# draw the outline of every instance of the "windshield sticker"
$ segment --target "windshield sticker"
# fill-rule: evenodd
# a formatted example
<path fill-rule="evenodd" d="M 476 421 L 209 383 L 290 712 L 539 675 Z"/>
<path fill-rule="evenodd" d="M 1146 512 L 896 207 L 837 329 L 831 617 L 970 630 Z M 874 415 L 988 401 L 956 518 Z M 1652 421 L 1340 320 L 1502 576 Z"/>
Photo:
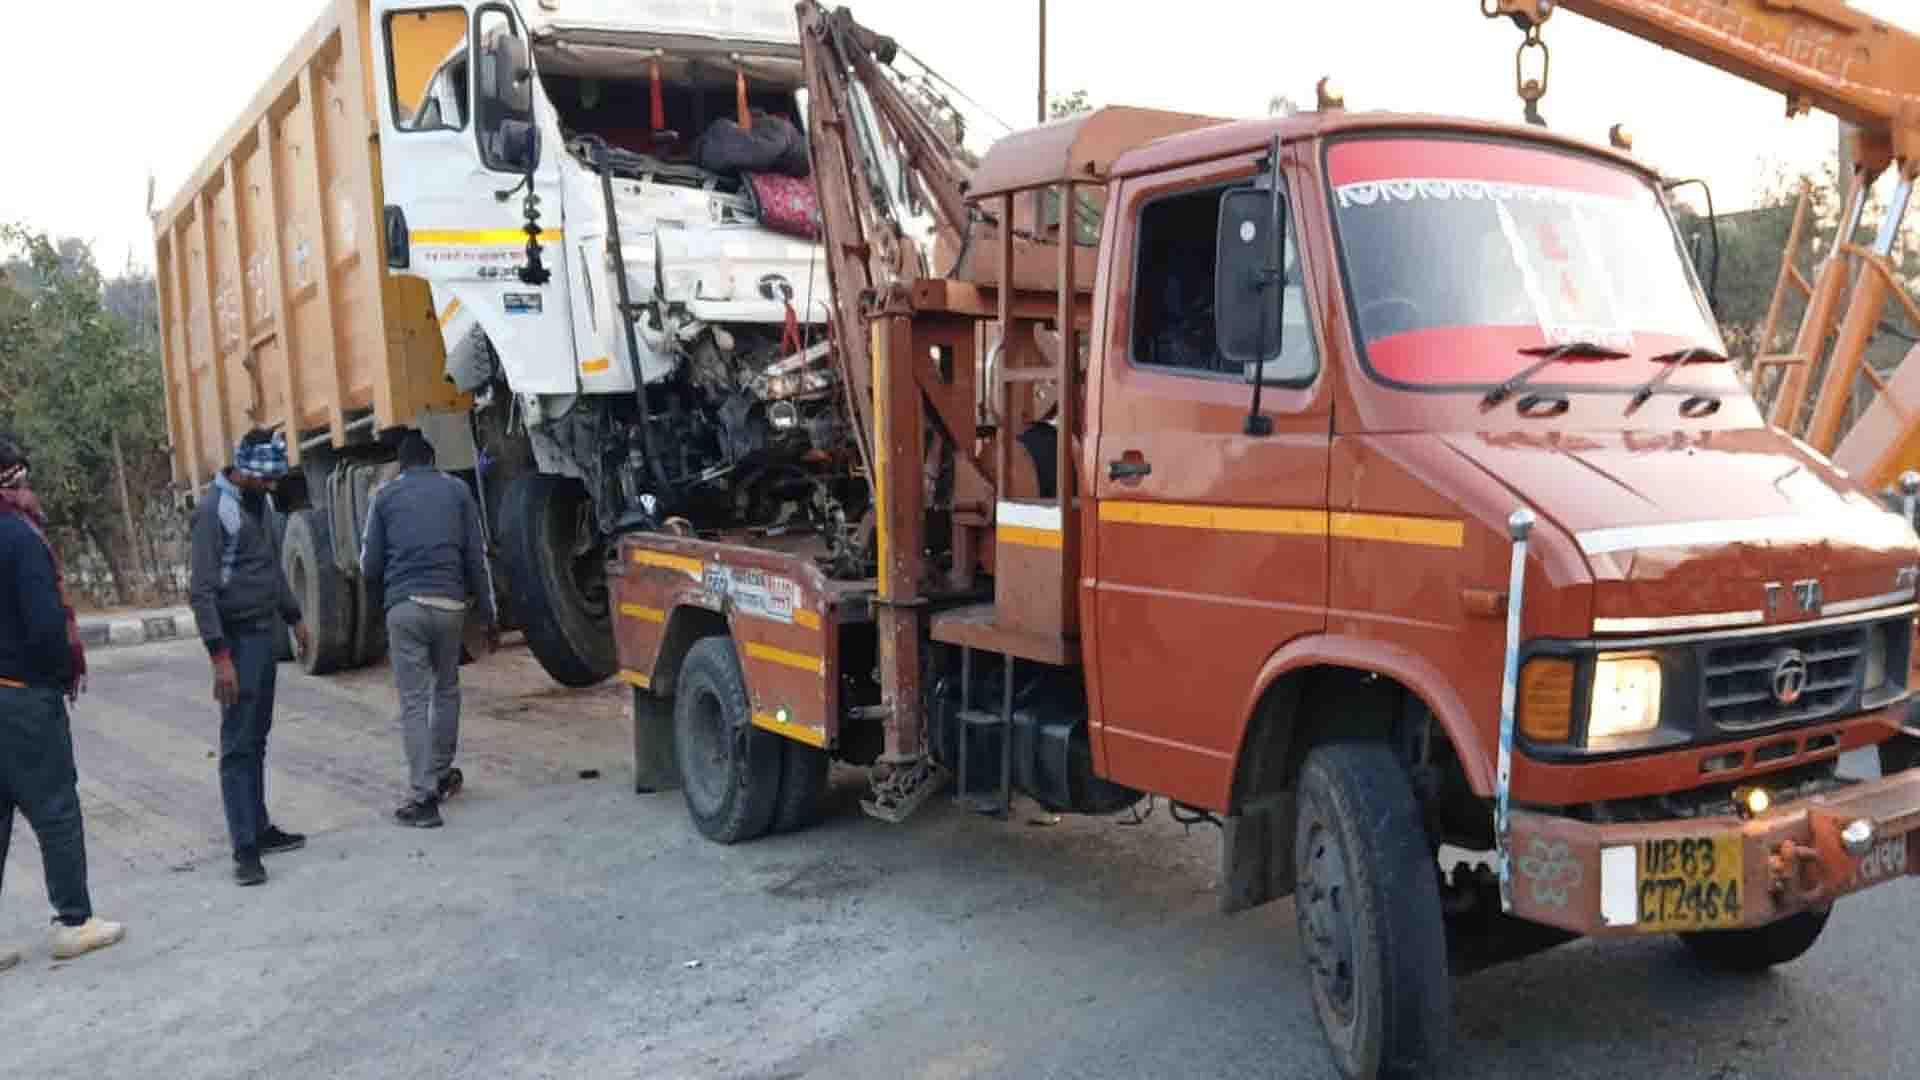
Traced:
<path fill-rule="evenodd" d="M 1334 188 L 1340 209 L 1425 200 L 1448 201 L 1452 200 L 1547 203 L 1565 206 L 1583 205 L 1596 203 L 1615 206 L 1631 201 L 1619 197 L 1544 185 L 1488 181 L 1421 178 L 1352 182 Z"/>
<path fill-rule="evenodd" d="M 540 314 L 543 309 L 543 300 L 540 293 L 520 293 L 510 292 L 504 294 L 505 313 L 509 315 L 526 314 Z"/>

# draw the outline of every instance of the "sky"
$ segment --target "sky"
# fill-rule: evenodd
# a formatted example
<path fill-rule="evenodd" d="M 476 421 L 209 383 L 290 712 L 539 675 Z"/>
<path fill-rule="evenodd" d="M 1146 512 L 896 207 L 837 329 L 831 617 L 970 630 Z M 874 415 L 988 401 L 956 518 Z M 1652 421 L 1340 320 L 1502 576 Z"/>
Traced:
<path fill-rule="evenodd" d="M 9 168 L 0 171 L 0 220 L 89 240 L 104 268 L 152 263 L 151 231 L 145 213 L 148 176 L 154 176 L 162 205 L 170 199 L 318 14 L 322 0 L 66 0 L 10 5 L 7 61 L 0 68 Z M 1049 0 L 1048 89 L 1055 94 L 1083 88 L 1095 104 L 1129 104 L 1225 116 L 1260 115 L 1277 93 L 1310 105 L 1318 77 L 1331 74 L 1343 86 L 1351 108 L 1448 113 L 1517 122 L 1513 61 L 1520 34 L 1509 22 L 1482 19 L 1477 0 L 1181 0 L 1173 4 L 1099 0 Z M 1554 62 L 1544 113 L 1558 130 L 1601 141 L 1616 121 L 1634 130 L 1638 155 L 1670 176 L 1703 176 L 1713 185 L 1721 212 L 1748 205 L 1765 179 L 1780 169 L 1813 169 L 1836 154 L 1836 123 L 1822 113 L 1788 122 L 1780 96 L 1564 11 L 1545 27 Z M 1037 0 L 862 0 L 853 7 L 863 23 L 888 35 L 1017 127 L 1035 118 Z M 1920 15 L 1907 0 L 1853 0 L 1854 6 L 1920 33 Z"/>

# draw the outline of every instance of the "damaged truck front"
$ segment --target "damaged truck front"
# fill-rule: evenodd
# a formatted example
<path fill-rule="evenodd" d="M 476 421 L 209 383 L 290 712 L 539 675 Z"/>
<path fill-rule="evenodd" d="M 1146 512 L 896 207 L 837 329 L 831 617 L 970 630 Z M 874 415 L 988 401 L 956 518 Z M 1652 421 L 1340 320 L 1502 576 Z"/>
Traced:
<path fill-rule="evenodd" d="M 828 285 L 816 238 L 793 11 L 779 0 L 684 11 L 580 0 L 520 4 L 507 0 L 334 0 L 194 183 L 160 219 L 160 264 L 172 271 L 168 358 L 178 484 L 202 487 L 237 432 L 250 423 L 287 428 L 299 469 L 286 494 L 286 561 L 311 610 L 324 613 L 309 667 L 326 672 L 376 657 L 380 622 L 357 580 L 357 540 L 371 494 L 404 432 L 418 428 L 482 497 L 501 609 L 556 680 L 580 686 L 608 677 L 614 664 L 602 551 L 616 529 L 714 521 L 859 520 L 865 495 L 852 484 L 835 380 L 824 359 Z M 219 318 L 214 333 L 200 332 L 203 308 Z"/>

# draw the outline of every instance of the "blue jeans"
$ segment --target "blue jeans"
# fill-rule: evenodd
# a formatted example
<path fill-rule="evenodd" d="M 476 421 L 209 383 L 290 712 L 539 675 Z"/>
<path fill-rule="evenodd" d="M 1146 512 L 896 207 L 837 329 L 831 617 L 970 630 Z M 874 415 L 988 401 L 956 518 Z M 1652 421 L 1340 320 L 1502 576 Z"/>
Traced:
<path fill-rule="evenodd" d="M 265 757 L 274 706 L 277 666 L 273 627 L 269 625 L 241 630 L 229 627 L 227 641 L 238 680 L 240 698 L 233 706 L 223 706 L 219 765 L 222 797 L 233 850 L 237 853 L 257 850 L 260 836 L 271 824 L 265 805 Z"/>
<path fill-rule="evenodd" d="M 0 877 L 4 872 L 16 807 L 35 832 L 41 849 L 48 898 L 60 922 L 75 927 L 91 918 L 83 825 L 70 723 L 63 695 L 58 690 L 0 688 Z"/>

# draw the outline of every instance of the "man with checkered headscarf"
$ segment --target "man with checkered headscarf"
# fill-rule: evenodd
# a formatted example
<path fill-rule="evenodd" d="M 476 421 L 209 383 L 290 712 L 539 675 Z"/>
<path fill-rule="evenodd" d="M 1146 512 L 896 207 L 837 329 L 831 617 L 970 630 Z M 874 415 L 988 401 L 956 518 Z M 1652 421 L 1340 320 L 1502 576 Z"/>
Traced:
<path fill-rule="evenodd" d="M 234 854 L 236 882 L 255 886 L 267 880 L 260 856 L 304 847 L 305 837 L 273 826 L 265 805 L 265 751 L 274 705 L 277 664 L 277 619 L 291 627 L 302 655 L 311 646 L 301 610 L 282 572 L 276 536 L 267 513 L 266 496 L 289 471 L 286 442 L 278 433 L 256 428 L 240 440 L 232 466 L 217 476 L 194 518 L 191 545 L 191 606 L 213 665 L 215 697 L 221 707 L 220 766 L 221 791 Z"/>

